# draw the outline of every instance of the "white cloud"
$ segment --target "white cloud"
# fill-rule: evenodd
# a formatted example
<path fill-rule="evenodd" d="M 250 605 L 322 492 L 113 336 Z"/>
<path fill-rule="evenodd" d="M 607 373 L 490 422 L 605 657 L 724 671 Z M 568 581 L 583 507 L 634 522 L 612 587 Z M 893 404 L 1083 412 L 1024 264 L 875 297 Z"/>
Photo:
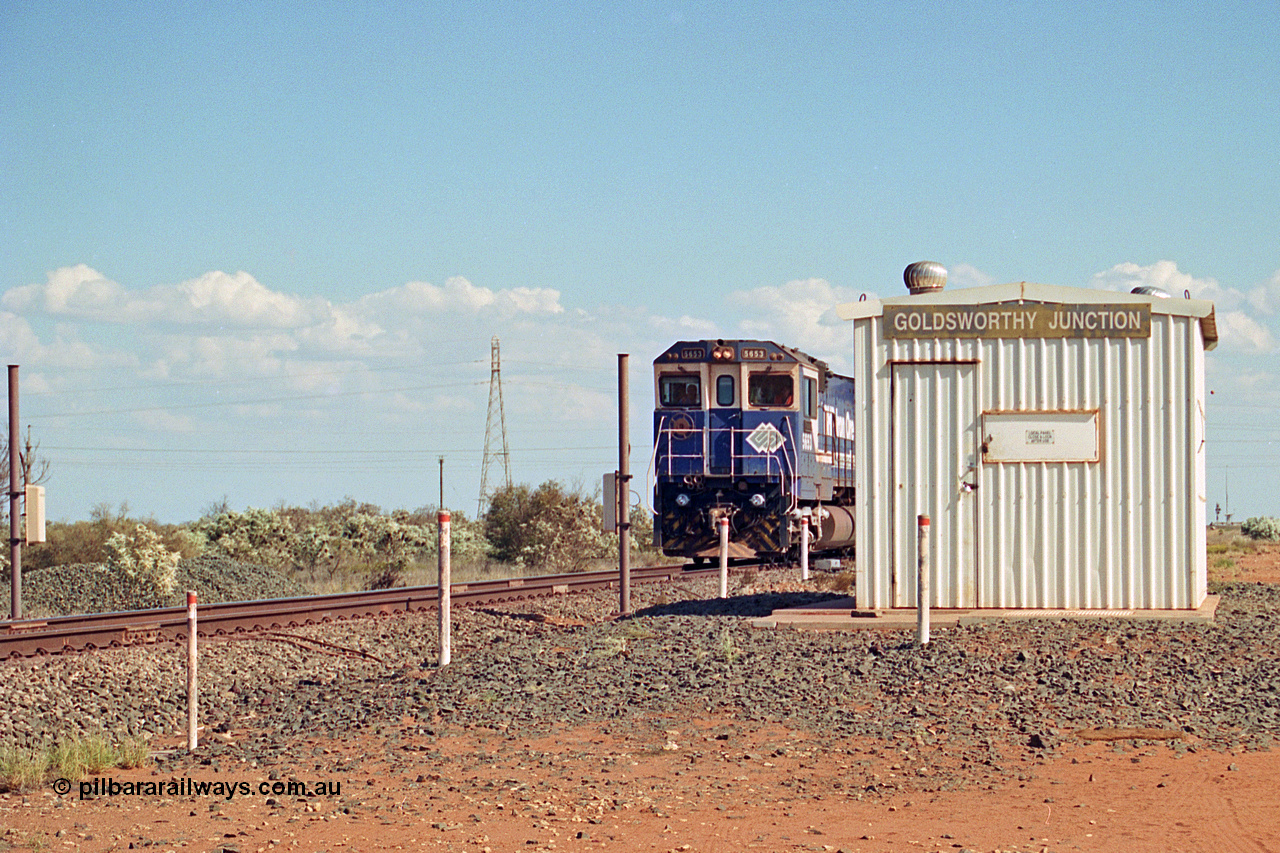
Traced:
<path fill-rule="evenodd" d="M 720 337 L 719 325 L 711 321 L 692 317 L 686 314 L 677 318 L 673 318 L 657 315 L 649 316 L 646 321 L 649 328 L 656 334 L 664 338 L 670 337 L 673 341 L 679 339 L 699 339 Z"/>
<path fill-rule="evenodd" d="M 560 295 L 559 291 L 551 289 L 517 287 L 512 289 L 497 291 L 496 300 L 499 309 L 506 314 L 552 315 L 561 313 L 565 310 L 559 303 Z"/>
<path fill-rule="evenodd" d="M 3 295 L 3 305 L 11 310 L 29 312 L 41 311 L 53 314 L 69 314 L 78 316 L 109 317 L 118 309 L 126 297 L 124 288 L 84 264 L 64 267 L 48 273 L 45 284 L 32 284 L 11 289 Z"/>
<path fill-rule="evenodd" d="M 196 431 L 197 423 L 189 414 L 177 414 L 163 410 L 147 410 L 132 414 L 135 420 L 143 428 L 169 433 L 190 433 Z"/>
<path fill-rule="evenodd" d="M 1251 289 L 1245 296 L 1247 302 L 1253 309 L 1269 315 L 1280 312 L 1280 269 L 1267 281 Z"/>
<path fill-rule="evenodd" d="M 852 324 L 835 320 L 832 310 L 836 305 L 856 299 L 858 294 L 852 289 L 835 287 L 823 279 L 792 280 L 779 287 L 762 287 L 734 293 L 729 298 L 729 303 L 746 313 L 737 328 L 746 336 L 767 339 L 795 347 L 811 355 L 828 360 L 840 370 L 848 365 L 852 347 Z"/>
<path fill-rule="evenodd" d="M 1270 353 L 1276 349 L 1276 340 L 1271 331 L 1259 323 L 1246 312 L 1238 310 L 1217 314 L 1216 320 L 1221 343 L 1237 350 L 1252 353 Z"/>
<path fill-rule="evenodd" d="M 330 311 L 323 321 L 299 330 L 294 334 L 299 347 L 329 353 L 341 353 L 351 355 L 371 355 L 382 349 L 380 344 L 389 342 L 386 330 L 376 322 L 361 317 L 344 307 L 339 307 Z"/>
<path fill-rule="evenodd" d="M 127 324 L 156 322 L 230 325 L 253 328 L 297 328 L 324 318 L 331 309 L 323 299 L 304 300 L 267 289 L 246 272 L 232 274 L 216 271 L 173 285 L 159 285 L 144 291 L 131 291 L 83 263 L 48 272 L 46 282 L 14 288 L 3 294 L 3 305 L 17 311 L 36 312 L 100 322 Z"/>
<path fill-rule="evenodd" d="M 520 287 L 495 291 L 475 285 L 464 277 L 456 276 L 448 279 L 443 286 L 417 281 L 369 295 L 360 299 L 357 304 L 372 316 L 382 316 L 387 311 L 420 315 L 437 315 L 459 312 L 472 315 L 490 312 L 503 316 L 525 315 L 544 316 L 561 314 L 564 310 L 559 301 L 561 293 L 553 289 L 537 289 Z"/>
<path fill-rule="evenodd" d="M 332 310 L 324 299 L 305 301 L 297 297 L 272 291 L 245 272 L 238 272 L 233 275 L 218 271 L 212 271 L 172 287 L 162 286 L 151 290 L 151 297 L 160 305 L 163 319 L 180 322 L 222 322 L 245 327 L 296 328 L 305 326 L 327 318 Z"/>
<path fill-rule="evenodd" d="M 988 286 L 999 283 L 994 277 L 969 264 L 958 264 L 948 269 L 948 287 L 961 288 Z"/>
<path fill-rule="evenodd" d="M 1130 262 L 1120 263 L 1105 271 L 1095 274 L 1091 280 L 1091 285 L 1098 289 L 1127 292 L 1138 286 L 1149 285 L 1160 287 L 1172 296 L 1181 297 L 1188 291 L 1192 298 L 1228 303 L 1225 307 L 1233 307 L 1241 297 L 1239 291 L 1225 289 L 1213 278 L 1200 279 L 1179 270 L 1173 261 L 1162 260 L 1147 266 L 1143 266 Z"/>
<path fill-rule="evenodd" d="M 1270 280 L 1247 291 L 1224 286 L 1212 278 L 1198 278 L 1179 270 L 1174 261 L 1162 260 L 1147 266 L 1125 261 L 1093 276 L 1092 285 L 1101 289 L 1128 292 L 1140 285 L 1153 285 L 1162 288 L 1177 299 L 1189 293 L 1192 298 L 1208 300 L 1214 302 L 1221 350 L 1257 354 L 1276 352 L 1279 329 L 1271 318 L 1280 311 L 1280 270 Z"/>
<path fill-rule="evenodd" d="M 31 353 L 37 352 L 42 349 L 39 338 L 25 319 L 9 312 L 0 312 L 0 347 L 13 358 L 22 358 Z"/>

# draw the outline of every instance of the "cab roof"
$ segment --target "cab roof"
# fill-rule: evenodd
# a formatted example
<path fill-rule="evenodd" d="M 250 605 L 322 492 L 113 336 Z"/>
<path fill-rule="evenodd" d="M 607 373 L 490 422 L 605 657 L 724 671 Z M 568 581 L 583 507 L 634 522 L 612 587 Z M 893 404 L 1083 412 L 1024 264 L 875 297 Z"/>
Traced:
<path fill-rule="evenodd" d="M 827 364 L 799 350 L 775 342 L 749 339 L 706 339 L 676 342 L 654 360 L 654 366 L 696 363 L 798 363 L 811 366 L 822 371 L 830 371 Z M 714 358 L 714 351 L 732 350 L 732 358 Z"/>

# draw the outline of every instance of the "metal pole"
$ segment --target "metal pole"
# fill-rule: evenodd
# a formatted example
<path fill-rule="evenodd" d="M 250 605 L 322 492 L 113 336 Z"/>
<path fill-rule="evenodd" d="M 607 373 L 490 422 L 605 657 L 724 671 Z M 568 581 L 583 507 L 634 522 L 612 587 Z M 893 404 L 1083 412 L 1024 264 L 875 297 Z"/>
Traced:
<path fill-rule="evenodd" d="M 719 598 L 728 598 L 728 558 L 729 536 L 729 521 L 727 517 L 720 517 L 719 525 Z"/>
<path fill-rule="evenodd" d="M 451 659 L 451 532 L 450 512 L 441 509 L 438 513 L 439 535 L 438 588 L 439 642 L 439 667 L 448 666 Z"/>
<path fill-rule="evenodd" d="M 809 516 L 801 516 L 801 536 L 800 547 L 801 581 L 809 581 L 811 531 L 809 523 Z"/>
<path fill-rule="evenodd" d="M 918 555 L 917 598 L 918 609 L 917 642 L 920 647 L 926 646 L 930 641 L 929 607 L 930 603 L 930 518 L 926 515 L 918 515 Z"/>
<path fill-rule="evenodd" d="M 626 616 L 632 612 L 630 590 L 630 532 L 629 509 L 630 500 L 629 445 L 629 381 L 628 376 L 629 354 L 619 353 L 618 359 L 619 429 L 618 437 L 619 447 L 619 472 L 617 480 L 617 524 L 619 532 L 619 613 Z"/>
<path fill-rule="evenodd" d="M 21 618 L 21 556 L 20 511 L 19 503 L 21 463 L 19 439 L 19 366 L 10 364 L 8 368 L 9 418 L 9 505 L 11 560 L 11 618 L 17 620 Z"/>
<path fill-rule="evenodd" d="M 197 592 L 187 590 L 187 647 L 188 659 L 187 663 L 188 673 L 187 685 L 188 703 L 188 751 L 196 751 L 198 744 L 197 722 L 198 715 L 197 658 Z"/>
<path fill-rule="evenodd" d="M 443 471 L 444 467 L 444 456 L 440 456 L 438 459 L 439 463 L 439 500 L 438 509 L 443 509 L 443 497 L 444 475 Z"/>

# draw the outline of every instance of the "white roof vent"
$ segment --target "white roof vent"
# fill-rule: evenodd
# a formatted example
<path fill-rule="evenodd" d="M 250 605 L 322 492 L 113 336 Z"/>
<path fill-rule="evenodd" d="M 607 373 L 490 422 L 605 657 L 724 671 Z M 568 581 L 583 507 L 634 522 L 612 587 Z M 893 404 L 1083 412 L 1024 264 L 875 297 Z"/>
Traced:
<path fill-rule="evenodd" d="M 912 295 L 916 295 L 937 292 L 944 289 L 947 278 L 947 270 L 941 263 L 930 261 L 922 261 L 909 264 L 904 271 L 904 282 Z"/>

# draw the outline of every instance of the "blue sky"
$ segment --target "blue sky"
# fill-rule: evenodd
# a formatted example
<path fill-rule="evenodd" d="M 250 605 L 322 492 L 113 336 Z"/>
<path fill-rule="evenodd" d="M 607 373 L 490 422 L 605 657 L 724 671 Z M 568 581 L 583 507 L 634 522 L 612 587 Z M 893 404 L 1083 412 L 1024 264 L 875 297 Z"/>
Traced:
<path fill-rule="evenodd" d="M 534 483 L 553 477 L 591 488 L 615 462 L 616 352 L 631 352 L 635 467 L 647 462 L 648 362 L 674 339 L 706 334 L 771 336 L 847 365 L 850 338 L 828 309 L 865 291 L 896 295 L 906 263 L 930 257 L 948 265 L 955 286 L 1022 280 L 1094 288 L 1154 282 L 1216 300 L 1224 342 L 1210 357 L 1210 511 L 1230 479 L 1233 514 L 1280 514 L 1270 483 L 1280 468 L 1280 121 L 1280 8 L 1273 3 L 655 4 L 29 3 L 0 10 L 0 345 L 22 369 L 23 415 L 51 462 L 50 517 L 79 519 L 104 500 L 168 521 L 190 520 L 222 496 L 236 507 L 358 498 L 390 507 L 435 503 L 438 455 L 446 456 L 446 504 L 474 513 L 488 397 L 490 336 L 502 338 L 504 394 L 514 479 Z"/>

